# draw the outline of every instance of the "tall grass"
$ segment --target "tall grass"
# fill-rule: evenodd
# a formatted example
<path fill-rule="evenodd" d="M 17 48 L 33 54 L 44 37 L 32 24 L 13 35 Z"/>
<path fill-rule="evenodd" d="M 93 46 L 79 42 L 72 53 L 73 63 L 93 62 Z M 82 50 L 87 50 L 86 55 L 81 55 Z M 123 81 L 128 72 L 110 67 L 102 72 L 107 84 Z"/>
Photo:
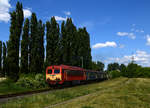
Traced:
<path fill-rule="evenodd" d="M 2 104 L 2 108 L 8 108 L 6 107 L 17 108 L 41 108 L 52 105 L 56 104 L 78 97 L 90 94 L 90 93 L 94 93 L 100 91 L 109 89 L 116 86 L 116 85 L 120 85 L 129 79 L 125 78 L 118 78 L 120 79 L 116 79 L 109 81 L 107 81 L 100 83 L 86 85 L 74 87 L 73 88 L 69 88 L 61 90 L 58 90 L 44 94 L 34 95 L 35 96 L 26 97 L 22 99 L 18 100 L 10 101 L 4 104 Z"/>

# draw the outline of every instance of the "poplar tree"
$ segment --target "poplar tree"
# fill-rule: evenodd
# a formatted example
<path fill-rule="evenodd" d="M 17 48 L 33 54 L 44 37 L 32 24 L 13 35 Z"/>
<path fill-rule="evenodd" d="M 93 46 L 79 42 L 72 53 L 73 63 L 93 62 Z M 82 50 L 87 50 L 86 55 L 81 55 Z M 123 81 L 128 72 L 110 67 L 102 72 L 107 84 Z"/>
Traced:
<path fill-rule="evenodd" d="M 24 17 L 22 3 L 18 2 L 17 1 L 16 8 L 16 51 L 17 65 L 17 72 L 19 72 L 19 63 L 20 59 L 19 61 L 20 56 L 19 58 L 20 44 L 20 39 L 22 31 L 23 21 L 24 23 Z"/>
<path fill-rule="evenodd" d="M 3 41 L 3 75 L 6 76 L 7 74 L 7 60 L 6 55 L 7 57 L 7 50 L 6 45 Z"/>
<path fill-rule="evenodd" d="M 17 54 L 15 53 L 17 53 L 16 49 L 17 51 L 16 46 L 17 46 L 16 43 L 16 35 L 15 31 L 16 27 L 16 12 L 15 11 L 11 13 L 11 22 L 10 31 L 10 35 L 8 43 L 8 59 L 7 57 L 8 63 L 8 77 L 13 80 L 13 79 L 16 80 L 18 76 L 18 75 L 17 68 L 18 70 L 17 61 L 18 61 L 16 56 Z"/>
<path fill-rule="evenodd" d="M 31 20 L 30 28 L 31 30 L 30 45 L 30 72 L 33 73 L 39 73 L 39 71 L 37 67 L 39 66 L 38 63 L 39 61 L 38 60 L 39 56 L 38 51 L 38 43 L 39 45 L 38 41 L 39 43 L 38 38 L 38 25 L 37 18 L 35 13 L 32 13 Z"/>
<path fill-rule="evenodd" d="M 52 44 L 51 40 L 50 31 L 50 27 L 51 25 L 49 21 L 47 21 L 46 24 L 46 39 L 47 43 L 46 48 L 46 66 L 50 66 L 52 64 L 51 60 L 52 54 L 51 55 L 52 52 L 51 47 L 52 49 L 51 42 Z"/>
<path fill-rule="evenodd" d="M 45 25 L 41 22 L 43 21 L 39 20 L 38 25 L 38 30 L 39 44 L 39 57 L 40 55 L 39 64 L 40 62 L 39 67 L 40 70 L 38 71 L 42 72 L 44 63 L 45 52 L 44 45 L 44 39 L 45 29 Z"/>
<path fill-rule="evenodd" d="M 30 69 L 30 72 L 35 74 L 37 73 L 41 73 L 43 68 L 44 60 L 44 38 L 45 30 L 45 26 L 42 22 L 41 20 L 37 21 L 37 18 L 35 13 L 32 13 L 30 28 L 31 28 L 30 43 L 29 48 L 30 46 L 29 50 L 30 54 L 29 61 L 30 67 L 29 65 Z"/>
<path fill-rule="evenodd" d="M 84 29 L 80 28 L 78 30 L 78 38 L 79 36 L 78 43 L 78 55 L 79 57 L 78 62 L 79 66 L 85 68 L 84 65 L 85 67 L 84 63 L 85 64 L 83 60 L 85 59 L 82 57 L 85 57 L 86 50 L 85 47 L 85 41 L 84 43 L 85 39 L 84 41 L 85 36 L 83 34 L 83 30 Z"/>
<path fill-rule="evenodd" d="M 0 41 L 0 76 L 4 76 L 3 72 L 2 71 L 2 41 Z"/>
<path fill-rule="evenodd" d="M 85 27 L 83 28 L 83 32 L 85 36 L 84 40 L 85 44 L 84 49 L 85 47 L 86 51 L 85 55 L 83 59 L 84 59 L 85 67 L 86 69 L 90 69 L 93 67 L 91 66 L 92 62 L 91 50 L 90 43 L 90 36 Z"/>
<path fill-rule="evenodd" d="M 25 22 L 23 30 L 23 33 L 21 43 L 21 64 L 20 71 L 21 73 L 25 73 L 25 74 L 29 73 L 28 70 L 28 52 L 29 48 L 28 50 L 29 46 L 29 19 L 26 19 Z"/>
<path fill-rule="evenodd" d="M 67 54 L 66 51 L 67 50 L 66 45 L 67 40 L 66 39 L 66 34 L 65 25 L 65 21 L 63 21 L 61 25 L 61 29 L 60 40 L 60 51 L 61 49 L 60 54 L 60 64 L 67 64 L 66 59 Z"/>
<path fill-rule="evenodd" d="M 11 15 L 11 22 L 10 31 L 10 35 L 8 43 L 8 61 L 9 65 L 8 63 L 9 73 L 9 78 L 15 81 L 18 79 L 19 75 L 18 76 L 19 70 L 19 52 L 20 40 L 20 36 L 22 31 L 22 27 L 24 18 L 23 13 L 22 4 L 18 2 L 17 2 L 16 6 L 16 10 L 10 13 Z"/>
<path fill-rule="evenodd" d="M 66 53 L 63 58 L 64 58 L 66 66 L 67 65 L 74 65 L 75 63 L 76 58 L 75 53 L 75 49 L 74 51 L 75 45 L 76 32 L 76 28 L 72 22 L 72 19 L 70 18 L 68 18 L 65 25 L 66 38 L 65 41 L 66 41 L 64 49 Z"/>
<path fill-rule="evenodd" d="M 79 28 L 78 31 L 78 45 L 77 50 L 78 48 L 78 54 L 80 58 L 80 64 L 79 62 L 80 66 L 83 66 L 83 68 L 90 69 L 92 68 L 92 60 L 91 53 L 90 42 L 90 38 L 88 33 L 86 29 L 87 28 Z"/>
<path fill-rule="evenodd" d="M 56 21 L 54 16 L 53 18 L 52 16 L 50 23 L 48 20 L 46 23 L 47 32 L 46 37 L 47 41 L 46 52 L 46 61 L 47 65 L 58 65 L 59 63 L 60 54 L 59 47 L 59 26 Z"/>

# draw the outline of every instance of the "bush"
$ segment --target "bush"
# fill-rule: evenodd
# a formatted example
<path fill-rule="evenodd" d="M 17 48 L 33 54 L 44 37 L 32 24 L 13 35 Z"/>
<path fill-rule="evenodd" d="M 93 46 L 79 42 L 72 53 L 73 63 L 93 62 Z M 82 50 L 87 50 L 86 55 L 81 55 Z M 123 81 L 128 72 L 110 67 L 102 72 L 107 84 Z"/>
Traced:
<path fill-rule="evenodd" d="M 121 76 L 121 72 L 118 70 L 113 70 L 115 71 L 110 71 L 108 72 L 110 76 L 110 78 L 116 78 Z"/>
<path fill-rule="evenodd" d="M 35 88 L 33 89 L 38 88 L 44 88 L 48 86 L 42 74 L 36 74 L 35 76 L 31 77 L 33 75 L 22 75 L 22 77 L 20 77 L 20 78 L 17 82 L 16 84 L 23 87 L 28 88 Z"/>

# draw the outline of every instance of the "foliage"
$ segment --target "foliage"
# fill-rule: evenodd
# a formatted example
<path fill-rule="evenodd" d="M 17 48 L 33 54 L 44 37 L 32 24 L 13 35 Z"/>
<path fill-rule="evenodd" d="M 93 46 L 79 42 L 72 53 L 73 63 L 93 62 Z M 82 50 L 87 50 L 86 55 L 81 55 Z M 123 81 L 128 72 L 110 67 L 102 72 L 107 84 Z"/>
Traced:
<path fill-rule="evenodd" d="M 38 24 L 38 28 L 39 42 L 40 40 L 39 45 L 39 54 L 40 58 L 39 61 L 40 65 L 39 63 L 39 69 L 40 73 L 42 73 L 44 65 L 45 49 L 44 46 L 44 42 L 45 28 L 45 24 L 43 24 L 41 20 L 39 20 Z"/>
<path fill-rule="evenodd" d="M 138 67 L 136 70 L 136 76 L 135 77 L 149 78 L 150 78 L 150 67 Z"/>
<path fill-rule="evenodd" d="M 103 63 L 99 61 L 98 60 L 96 64 L 96 62 L 92 62 L 92 70 L 100 71 L 104 71 L 104 65 L 105 67 L 104 63 Z"/>
<path fill-rule="evenodd" d="M 59 63 L 59 53 L 60 55 L 59 46 L 59 26 L 55 19 L 55 17 L 52 17 L 51 20 L 46 22 L 47 33 L 46 36 L 47 41 L 46 52 L 47 57 L 46 55 L 46 61 L 47 65 L 58 65 Z"/>
<path fill-rule="evenodd" d="M 0 78 L 2 76 L 3 78 L 4 74 L 2 71 L 2 41 L 0 41 Z"/>
<path fill-rule="evenodd" d="M 35 13 L 32 13 L 30 27 L 31 30 L 30 43 L 31 44 L 30 49 L 31 50 L 30 55 L 31 56 L 30 59 L 30 72 L 35 73 L 39 73 L 39 70 L 36 68 L 34 67 L 39 67 L 38 63 L 39 65 L 39 55 L 37 49 L 38 51 L 38 43 L 39 45 L 38 36 L 38 30 L 37 26 L 38 28 L 37 24 L 38 26 L 37 18 Z"/>
<path fill-rule="evenodd" d="M 9 94 L 14 93 L 25 92 L 23 91 L 27 91 L 31 90 L 17 85 L 11 80 L 9 79 L 5 79 L 7 80 L 0 81 L 0 95 Z"/>
<path fill-rule="evenodd" d="M 21 3 L 17 2 L 16 6 L 16 10 L 10 13 L 11 15 L 11 22 L 10 31 L 10 35 L 8 43 L 8 69 L 9 71 L 8 76 L 9 78 L 14 80 L 15 81 L 17 80 L 19 76 L 18 77 L 19 69 L 19 54 L 20 38 L 22 30 L 23 21 L 24 19 L 22 5 Z"/>
<path fill-rule="evenodd" d="M 65 65 L 75 65 L 76 63 L 77 62 L 72 60 L 77 59 L 75 56 L 75 47 L 76 47 L 75 43 L 74 43 L 76 39 L 76 35 L 77 31 L 75 25 L 73 23 L 71 18 L 68 18 L 65 24 L 63 22 L 62 25 L 62 29 L 61 33 L 62 31 L 61 42 L 63 43 L 61 43 L 63 50 L 62 48 L 63 53 L 60 54 L 62 54 L 63 62 Z"/>
<path fill-rule="evenodd" d="M 24 75 L 21 77 L 20 78 L 17 82 L 16 84 L 22 87 L 29 88 L 35 88 L 33 89 L 38 88 L 42 88 L 47 87 L 47 83 L 46 83 L 44 78 L 42 74 L 36 74 L 35 76 L 31 74 L 27 75 L 25 75 L 24 77 Z"/>
<path fill-rule="evenodd" d="M 104 63 L 103 63 L 99 61 L 97 63 L 98 68 L 99 66 L 98 71 L 104 71 L 104 67 L 105 67 Z"/>
<path fill-rule="evenodd" d="M 85 27 L 84 28 L 80 28 L 78 29 L 76 38 L 75 43 L 76 47 L 74 48 L 75 50 L 75 56 L 79 58 L 75 58 L 77 59 L 73 61 L 79 61 L 77 62 L 77 66 L 78 66 L 82 67 L 81 66 L 86 69 L 92 69 L 92 58 L 91 54 L 90 41 L 90 37 Z"/>
<path fill-rule="evenodd" d="M 140 66 L 134 63 L 129 63 L 127 67 L 127 77 L 132 78 L 137 76 L 137 70 Z"/>
<path fill-rule="evenodd" d="M 112 78 L 120 77 L 121 76 L 131 78 L 149 78 L 150 76 L 150 68 L 148 67 L 142 67 L 139 65 L 135 63 L 132 62 L 130 63 L 126 66 L 123 64 L 122 63 L 119 67 L 121 68 L 117 69 L 116 66 L 116 65 L 109 64 L 109 68 L 108 66 L 109 69 L 107 69 L 107 71 L 111 77 Z M 110 71 L 108 71 L 108 70 L 115 69 L 116 67 L 116 70 Z"/>
<path fill-rule="evenodd" d="M 114 71 L 109 71 L 110 78 L 116 78 L 121 76 L 121 72 L 117 70 L 112 70 Z"/>
<path fill-rule="evenodd" d="M 30 72 L 35 73 L 33 74 L 42 73 L 43 66 L 44 60 L 44 34 L 45 26 L 40 19 L 38 23 L 36 15 L 37 14 L 33 13 L 32 12 L 31 21 L 30 27 L 31 29 L 30 43 L 29 48 L 30 46 L 29 50 L 30 54 L 29 61 Z"/>
<path fill-rule="evenodd" d="M 7 74 L 8 69 L 7 68 L 7 50 L 6 45 L 3 41 L 3 76 L 6 76 Z"/>
<path fill-rule="evenodd" d="M 121 64 L 120 67 L 120 69 L 119 69 L 121 73 L 121 77 L 122 76 L 126 77 L 127 75 L 127 67 L 123 64 Z"/>
<path fill-rule="evenodd" d="M 108 66 L 107 71 L 119 70 L 119 68 L 120 68 L 118 63 L 112 63 L 108 64 Z"/>
<path fill-rule="evenodd" d="M 28 52 L 29 40 L 29 19 L 26 19 L 25 22 L 23 30 L 23 33 L 21 43 L 21 62 L 20 73 L 28 73 L 28 54 L 29 50 Z"/>

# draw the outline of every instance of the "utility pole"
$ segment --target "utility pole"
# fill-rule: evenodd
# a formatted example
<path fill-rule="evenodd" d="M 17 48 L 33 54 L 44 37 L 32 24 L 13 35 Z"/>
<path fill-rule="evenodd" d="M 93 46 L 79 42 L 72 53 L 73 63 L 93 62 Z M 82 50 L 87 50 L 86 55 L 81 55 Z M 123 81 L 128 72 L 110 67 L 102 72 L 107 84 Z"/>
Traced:
<path fill-rule="evenodd" d="M 132 56 L 131 61 L 132 59 L 131 63 L 134 63 L 135 62 L 134 55 L 132 52 Z"/>

